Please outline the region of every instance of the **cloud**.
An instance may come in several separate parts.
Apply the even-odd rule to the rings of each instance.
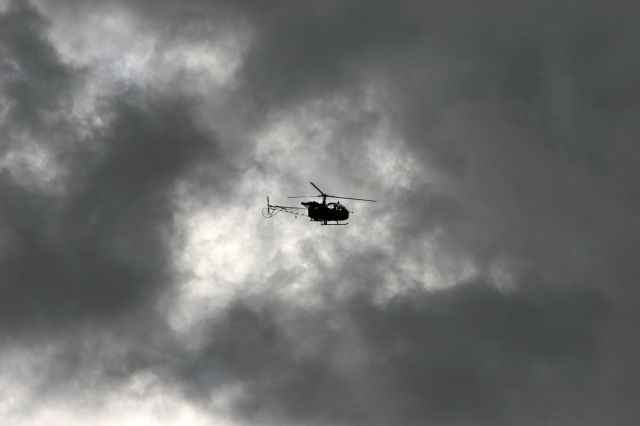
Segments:
[[[60,406],[69,413],[82,392],[99,413],[102,400],[145,405],[138,386],[153,396],[168,395],[173,407],[187,406],[214,421],[224,418],[241,424],[603,424],[633,424],[638,351],[636,326],[638,213],[636,61],[634,46],[637,36],[633,6],[600,8],[599,2],[485,3],[481,9],[474,2],[271,2],[189,2],[65,2],[54,5],[11,2],[0,16],[2,149],[0,191],[0,312],[4,365],[45,366],[47,371],[22,380],[13,376],[1,389],[19,383],[28,400],[20,421],[43,418],[37,406]],[[278,217],[263,223],[258,210],[266,192],[278,198],[303,190],[310,179],[329,192],[381,200],[378,205],[358,206],[349,226],[330,228]],[[15,416],[15,403],[0,413]],[[20,363],[18,352],[33,355]]]
[[[81,124],[59,110],[68,111],[73,95],[72,89],[81,82],[82,74],[64,64],[42,34],[42,19],[34,9],[15,4],[2,16],[11,26],[3,26],[7,64],[17,69],[3,81],[3,91],[11,100],[3,124],[4,131],[14,139],[5,157],[2,186],[2,225],[3,233],[2,280],[3,284],[2,315],[5,332],[24,327],[39,327],[111,316],[151,302],[171,281],[171,240],[174,236],[173,209],[176,185],[195,176],[199,165],[214,164],[216,152],[216,140],[199,127],[192,115],[194,101],[180,96],[143,93],[134,89],[127,91],[118,99],[104,99],[99,110],[106,124],[86,135],[78,131]],[[46,182],[43,189],[23,178],[25,166],[15,162],[13,154],[26,146],[47,153],[52,167],[61,169],[57,179],[63,190],[51,193]],[[31,173],[36,177],[49,166],[36,163]]]
[[[469,282],[450,289],[427,292],[419,290],[396,296],[383,304],[376,303],[367,292],[361,291],[343,300],[325,300],[322,308],[316,311],[283,309],[278,302],[266,301],[233,304],[211,327],[205,346],[178,371],[189,395],[205,404],[209,403],[212,391],[230,383],[240,389],[232,402],[237,413],[249,423],[387,424],[392,421],[413,424],[432,422],[444,424],[502,424],[548,422],[559,424],[570,422],[570,412],[588,407],[591,393],[597,392],[601,359],[597,329],[606,320],[606,307],[600,294],[585,290],[558,291],[534,289],[503,294],[487,283]]]

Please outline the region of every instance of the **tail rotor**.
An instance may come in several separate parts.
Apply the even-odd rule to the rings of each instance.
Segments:
[[[272,217],[273,216],[275,212],[273,211],[269,201],[269,197],[268,196],[266,197],[267,201],[267,207],[262,209],[262,213],[263,217],[268,218]]]

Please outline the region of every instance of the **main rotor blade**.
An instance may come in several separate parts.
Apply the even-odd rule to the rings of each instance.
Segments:
[[[313,182],[309,182],[310,184],[324,196],[326,196],[326,194],[316,186]]]
[[[343,197],[339,196],[327,195],[327,198],[331,198],[346,199],[363,201],[372,202],[377,202],[377,200],[365,199],[356,198],[350,197]]]
[[[321,195],[310,195],[308,196],[290,196],[286,198],[307,198],[324,197]]]

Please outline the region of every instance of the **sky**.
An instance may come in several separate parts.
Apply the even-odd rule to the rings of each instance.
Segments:
[[[13,426],[136,425],[290,426],[637,425],[640,389],[640,262],[640,52],[639,7],[634,1],[439,1],[161,0],[0,0],[0,424]],[[273,203],[289,204],[288,195],[315,194],[309,180],[328,193],[377,200],[378,204],[343,200],[352,213],[348,226],[322,226],[284,213],[267,220],[261,214],[267,194]]]

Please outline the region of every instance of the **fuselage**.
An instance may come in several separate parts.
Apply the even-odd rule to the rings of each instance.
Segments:
[[[349,211],[344,206],[339,203],[320,203],[313,201],[300,203],[308,209],[308,215],[312,220],[325,222],[330,221],[343,221],[348,219],[349,215]]]

